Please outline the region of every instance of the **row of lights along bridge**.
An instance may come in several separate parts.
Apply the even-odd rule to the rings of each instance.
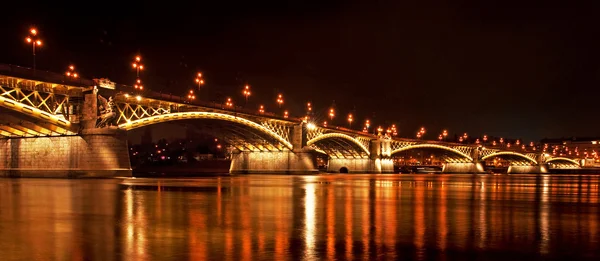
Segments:
[[[504,138],[495,139],[489,142],[486,134],[481,139],[477,137],[474,141],[470,140],[468,134],[465,133],[452,141],[463,143],[472,143],[493,146],[499,146],[509,148],[514,145],[524,150],[528,150],[526,144],[521,144],[520,140],[515,140],[514,143],[508,142],[505,143]],[[34,28],[29,30],[29,35],[25,38],[25,42],[32,45],[33,65],[34,73],[36,69],[36,47],[39,48],[42,46],[42,42],[38,35],[38,30]],[[140,73],[145,68],[141,61],[141,56],[137,55],[134,59],[132,66],[136,74],[136,79],[133,85],[134,89],[140,92],[145,90],[141,80]],[[398,130],[395,124],[385,129],[380,125],[376,130],[377,135],[385,135],[390,137],[394,137],[398,135]],[[79,74],[75,70],[75,65],[69,65],[68,69],[65,73],[67,77],[78,78]],[[198,86],[198,90],[205,83],[202,73],[198,72],[194,81]],[[251,94],[250,86],[246,84],[242,91],[246,105]],[[309,101],[307,104],[307,115],[302,119],[308,123],[313,111],[312,105]],[[448,141],[448,130],[443,130],[438,136],[438,141]],[[366,118],[362,131],[366,133],[370,133],[371,122]],[[422,127],[416,134],[416,139],[423,139],[426,132],[426,128]],[[284,103],[283,94],[278,94],[276,101],[277,105],[281,109]],[[189,90],[187,97],[190,102],[194,101],[197,98],[194,90]],[[231,97],[226,98],[225,106],[233,109],[234,103]],[[329,108],[329,118],[332,122],[336,115],[334,108]],[[354,116],[350,113],[347,118],[349,129],[354,121]],[[259,114],[265,114],[265,106],[261,104],[258,109]],[[535,151],[538,147],[531,141],[529,149]],[[283,118],[289,118],[289,112],[283,109]],[[327,127],[328,121],[323,121],[322,126]],[[546,151],[548,147],[544,146],[543,150]]]

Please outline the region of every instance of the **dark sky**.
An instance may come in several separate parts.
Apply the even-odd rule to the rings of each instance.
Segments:
[[[252,86],[251,107],[263,102],[270,111],[276,111],[275,97],[278,92],[284,93],[287,108],[295,115],[302,115],[306,101],[311,101],[322,118],[335,99],[338,124],[343,124],[348,112],[353,111],[358,124],[368,117],[376,125],[398,124],[401,136],[413,137],[419,127],[425,126],[432,140],[445,127],[452,133],[484,134],[529,139],[566,136],[600,136],[600,51],[600,8],[591,1],[566,1],[562,4],[553,4],[549,1],[418,1],[411,3],[399,1],[195,1],[183,4],[172,1],[152,1],[112,5],[101,2],[80,2],[77,8],[30,2],[0,14],[2,33],[0,62],[31,66],[31,52],[23,41],[30,26],[37,26],[46,45],[38,53],[37,68],[60,72],[73,62],[84,77],[106,77],[120,83],[131,84],[136,76],[129,65],[133,57],[140,52],[147,68],[142,75],[147,88],[181,95],[193,87],[193,76],[199,70],[204,72],[207,82],[199,96],[221,102],[227,95],[242,103],[241,86],[247,82]]]

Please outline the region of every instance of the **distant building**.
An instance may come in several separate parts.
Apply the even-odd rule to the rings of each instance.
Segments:
[[[569,157],[574,157],[582,159],[583,166],[600,166],[600,137],[572,137],[570,138],[546,139],[541,140],[541,143],[546,153],[558,157],[562,156]]]

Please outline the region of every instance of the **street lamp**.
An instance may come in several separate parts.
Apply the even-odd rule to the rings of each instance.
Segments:
[[[307,114],[306,118],[308,122],[308,120],[310,115],[311,115],[312,111],[312,106],[311,102],[307,102]]]
[[[195,80],[195,81],[198,85],[198,89],[200,90],[201,86],[202,85],[204,84],[204,80],[202,78],[202,73],[198,72],[197,76]]]
[[[136,81],[135,85],[134,83],[134,87],[137,91],[138,90],[142,91],[144,87],[143,86],[140,79],[138,78]]]
[[[276,101],[278,104],[279,108],[281,108],[281,107],[284,102],[282,94],[278,94],[278,97]]]
[[[228,107],[233,107],[233,102],[231,98],[227,98],[225,106],[226,105]]]
[[[348,120],[350,129],[353,121],[353,115],[352,114],[348,114]]]
[[[392,124],[391,128],[392,134],[392,136],[397,136],[398,134],[397,129],[395,124]]]
[[[191,100],[195,100],[196,97],[193,90],[190,90],[188,95],[188,99]]]
[[[75,68],[74,65],[70,65],[67,70],[66,75],[67,77],[78,78],[79,76],[77,72],[75,72]]]
[[[251,94],[250,90],[250,86],[249,85],[245,85],[245,87],[243,91],[243,95],[245,96],[245,102],[247,105],[248,98]]]
[[[446,140],[446,138],[448,135],[448,133],[446,129],[444,129],[442,133],[443,139]]]
[[[141,63],[141,56],[137,55],[139,56],[136,56],[134,62],[133,61],[132,66],[135,70],[136,68],[136,75],[138,79],[139,77],[139,72],[144,69],[144,65],[142,64]]]
[[[36,66],[36,46],[38,46],[38,47],[42,45],[42,41],[37,37],[37,33],[38,33],[37,29],[33,28],[29,30],[30,35],[25,39],[28,44],[32,44],[33,64],[33,69],[35,74]]]
[[[329,116],[331,120],[332,122],[335,115],[335,112],[333,108],[331,108],[329,112]]]
[[[264,107],[265,106],[261,105],[259,107],[259,112],[260,114],[264,114],[265,110],[264,111]]]
[[[289,115],[288,111],[286,111],[288,110],[284,111],[284,118],[286,118],[287,119]]]

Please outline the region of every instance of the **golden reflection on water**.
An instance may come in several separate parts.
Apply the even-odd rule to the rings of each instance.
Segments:
[[[324,175],[320,176],[247,176],[189,179],[74,180],[0,179],[0,236],[6,240],[0,241],[0,252],[5,260],[236,260],[395,259],[440,260],[463,259],[476,254],[479,260],[514,258],[518,259],[557,258],[600,258],[598,224],[600,216],[598,203],[599,177],[595,176],[419,175]]]

